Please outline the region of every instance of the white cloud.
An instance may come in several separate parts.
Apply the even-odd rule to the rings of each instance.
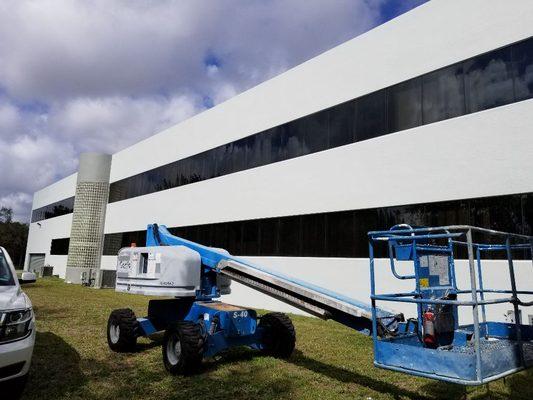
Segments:
[[[31,209],[31,201],[33,192],[52,182],[65,176],[65,171],[73,172],[77,165],[76,152],[71,144],[55,140],[45,136],[35,137],[22,134],[15,136],[13,141],[0,140],[0,157],[2,168],[2,176],[0,182],[0,205],[13,207],[15,216],[19,220],[27,220]]]
[[[337,0],[326,3],[322,0],[219,1],[199,0],[164,1],[154,2],[96,0],[92,1],[50,0],[32,1],[8,0],[0,4],[0,52],[4,56],[0,67],[0,82],[11,95],[21,99],[47,101],[57,100],[65,97],[119,95],[181,90],[208,91],[203,64],[207,54],[212,53],[223,58],[223,77],[239,83],[241,90],[310,57],[374,26],[378,18],[380,1],[366,2],[354,2],[350,0]]]
[[[0,196],[0,203],[2,207],[7,207],[13,209],[13,219],[17,221],[25,221],[29,219],[30,215],[29,215],[32,203],[32,197],[30,194],[22,192],[14,192],[8,194],[4,196]]]
[[[237,0],[164,0],[155,2],[118,0],[43,0],[37,1],[5,0],[0,3],[0,161],[4,172],[0,188],[0,204],[13,205],[19,218],[29,214],[31,193],[76,170],[78,154],[83,151],[115,152],[197,113],[205,107],[205,98],[217,104],[376,25],[380,20],[380,8],[385,0],[369,1],[335,0],[255,0],[244,2]]]
[[[75,138],[76,148],[81,151],[99,151],[113,153],[150,135],[164,129],[197,113],[199,109],[195,104],[195,99],[185,95],[177,95],[170,98],[159,96],[147,96],[135,99],[129,97],[117,96],[97,98],[86,97],[73,99],[65,103],[59,103],[51,108],[48,125],[50,129],[65,140],[71,140]]]

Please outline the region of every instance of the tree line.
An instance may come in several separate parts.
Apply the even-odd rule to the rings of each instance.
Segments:
[[[4,207],[0,207],[0,246],[5,248],[10,256],[13,262],[17,268],[22,268],[24,264],[25,253],[26,249],[29,227],[27,223],[22,223],[13,221],[13,212],[12,208]]]

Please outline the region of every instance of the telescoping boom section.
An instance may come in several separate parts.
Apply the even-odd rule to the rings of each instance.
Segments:
[[[210,272],[224,276],[323,319],[331,319],[351,327],[366,334],[370,334],[372,327],[372,306],[343,295],[295,278],[268,269],[250,262],[241,258],[230,255],[227,251],[201,245],[173,235],[165,227],[154,224],[147,227],[147,246],[183,246],[198,253],[201,259],[201,264],[207,275]],[[389,330],[394,330],[396,322],[403,317],[378,308],[376,312],[378,319],[378,335],[385,335]],[[198,297],[216,297],[217,283],[213,279],[213,285],[208,284],[204,286],[203,293],[199,293]]]
[[[118,255],[116,291],[165,298],[149,300],[147,317],[137,318],[130,308],[114,310],[108,319],[108,344],[114,351],[132,351],[135,347],[137,338],[163,331],[163,359],[166,370],[177,375],[198,371],[203,359],[237,346],[246,346],[276,357],[290,357],[295,345],[295,331],[289,316],[275,311],[259,316],[255,310],[223,303],[215,299],[231,292],[231,282],[235,281],[323,319],[331,319],[372,337],[374,345],[374,366],[419,376],[467,385],[478,385],[533,366],[533,328],[521,322],[522,308],[533,306],[533,292],[517,282],[513,257],[520,256],[522,266],[527,265],[531,274],[532,237],[467,226],[416,228],[406,225],[397,225],[386,231],[369,232],[370,295],[368,304],[291,276],[277,272],[230,254],[224,250],[206,246],[172,235],[165,226],[154,224],[147,227],[146,247],[130,247],[121,249]],[[509,288],[488,288],[483,280],[483,264],[493,253],[498,255],[502,278],[507,274],[510,284]],[[413,291],[396,293],[379,293],[376,269],[386,267],[395,279],[413,281]],[[507,303],[512,308],[514,319],[513,323],[488,320],[488,307]],[[378,303],[396,304],[396,309],[409,302],[417,312],[406,320],[403,315],[378,307]],[[470,278],[468,288],[458,287],[455,257],[464,258],[458,265],[467,270],[461,274]],[[387,257],[376,264],[374,256]],[[461,325],[461,319],[470,323]]]

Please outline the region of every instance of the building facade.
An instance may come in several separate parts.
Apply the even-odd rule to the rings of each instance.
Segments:
[[[102,240],[101,270],[114,271],[118,249],[133,243],[144,245],[146,224],[155,222],[169,226],[178,235],[207,245],[216,246],[274,268],[360,299],[368,301],[369,287],[366,232],[402,223],[417,225],[467,224],[526,234],[533,233],[533,23],[533,3],[529,1],[504,2],[433,0],[188,120],[112,155]],[[54,273],[65,278],[75,210],[78,177],[76,173],[35,193],[26,264],[36,256],[54,267]],[[256,307],[286,310],[291,308],[236,284],[228,300]],[[385,287],[410,288],[405,282],[396,282],[384,264],[378,280]],[[497,283],[503,275],[496,260],[486,280]],[[531,262],[517,261],[519,278],[531,273]]]

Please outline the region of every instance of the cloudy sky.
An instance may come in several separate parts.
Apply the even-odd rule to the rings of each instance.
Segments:
[[[0,5],[0,159],[1,165],[0,206],[13,207],[17,221],[28,221],[33,192],[76,171],[79,152],[98,151],[113,153],[202,111],[372,28],[424,2],[420,0],[164,0],[157,1],[84,0],[1,0]]]

